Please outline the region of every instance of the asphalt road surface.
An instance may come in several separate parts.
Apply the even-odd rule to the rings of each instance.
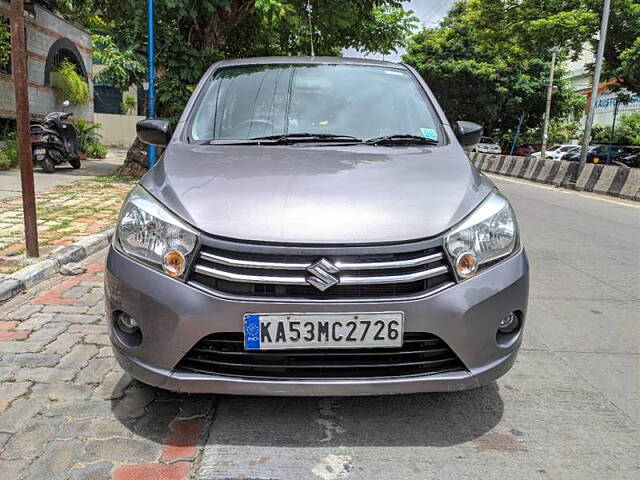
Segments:
[[[237,479],[343,479],[510,478],[597,479],[640,478],[640,355],[640,205],[526,183],[493,178],[515,207],[531,263],[531,295],[524,345],[514,368],[495,384],[470,392],[363,398],[281,398],[217,397],[215,414],[196,476],[202,480]]]

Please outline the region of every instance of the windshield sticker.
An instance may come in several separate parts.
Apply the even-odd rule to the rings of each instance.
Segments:
[[[438,136],[437,132],[433,129],[429,128],[420,128],[422,135],[426,138],[428,138],[434,140],[438,140]]]

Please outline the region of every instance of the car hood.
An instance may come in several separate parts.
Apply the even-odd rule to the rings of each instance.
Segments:
[[[252,241],[305,244],[366,244],[404,241],[432,237],[445,231],[467,216],[492,190],[493,184],[473,167],[460,147],[454,144],[442,147],[408,146],[389,147],[360,145],[343,146],[298,144],[285,146],[229,145],[191,145],[178,143],[169,146],[157,166],[144,177],[141,183],[149,192],[176,214],[196,228],[213,236]]]

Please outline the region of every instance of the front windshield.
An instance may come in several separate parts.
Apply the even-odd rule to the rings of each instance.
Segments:
[[[215,74],[202,94],[194,115],[190,131],[191,140],[204,143],[217,140],[245,140],[274,135],[317,134],[345,135],[364,140],[389,135],[414,135],[435,140],[442,139],[442,132],[428,101],[418,84],[409,72],[400,69],[352,65],[279,65],[271,64],[234,67],[222,69]]]

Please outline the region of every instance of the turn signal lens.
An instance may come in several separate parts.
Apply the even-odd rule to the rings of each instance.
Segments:
[[[183,274],[185,270],[186,266],[186,261],[184,256],[181,252],[173,250],[168,252],[164,254],[163,259],[163,270],[169,275],[173,277],[177,277]]]
[[[456,271],[459,276],[463,278],[467,278],[475,274],[477,270],[478,266],[478,261],[476,257],[473,253],[469,252],[465,252],[458,256],[455,262]]]

